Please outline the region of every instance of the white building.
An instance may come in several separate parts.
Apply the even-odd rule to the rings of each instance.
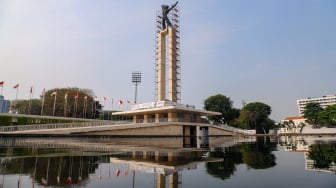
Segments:
[[[301,130],[304,124],[306,119],[302,116],[288,116],[290,117],[286,117],[285,120],[280,121],[282,122],[280,123],[286,126],[284,127],[283,127],[278,130],[278,134],[285,133],[301,133]]]
[[[322,108],[324,108],[331,105],[335,105],[336,103],[336,95],[327,95],[322,97],[316,98],[310,98],[310,97],[306,99],[301,99],[297,100],[297,106],[299,111],[299,115],[303,115],[303,112],[306,105],[308,103],[314,102],[319,104]]]

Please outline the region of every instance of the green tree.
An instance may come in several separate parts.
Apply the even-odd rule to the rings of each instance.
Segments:
[[[241,111],[239,119],[242,124],[242,126],[247,126],[253,129],[256,129],[256,133],[265,133],[269,131],[269,129],[270,129],[274,127],[274,122],[268,118],[271,113],[271,107],[261,102],[253,102],[246,105],[245,105]]]
[[[20,114],[40,115],[41,111],[41,100],[39,99],[33,99],[29,100],[23,100],[17,101],[17,105],[16,106]]]
[[[327,106],[326,108],[319,112],[317,116],[318,122],[324,125],[329,126],[336,125],[336,105],[329,105],[331,106]]]
[[[39,99],[23,100],[19,100],[14,103],[20,114],[41,115],[42,110],[42,115],[53,116],[54,106],[55,103],[55,116],[69,117],[86,118],[99,118],[99,111],[101,110],[102,106],[95,98],[93,91],[89,89],[69,88],[60,88],[56,89],[52,89],[45,92],[44,96],[41,95]],[[56,94],[53,93],[55,90]],[[42,104],[43,106],[43,112],[42,109]]]
[[[55,116],[75,117],[80,118],[95,118],[99,117],[99,110],[103,107],[99,102],[95,100],[95,97],[93,91],[88,89],[72,88],[58,88],[46,91],[43,99],[42,95],[41,98],[42,102],[44,99],[43,115],[47,115],[52,116],[54,109],[54,103],[55,105]],[[57,92],[55,93],[52,92]]]
[[[214,123],[227,124],[225,123],[229,124],[229,122],[233,120],[239,116],[239,110],[232,108],[232,105],[233,103],[229,97],[219,94],[211,96],[204,101],[204,109],[207,110],[211,111],[220,112],[221,114],[222,115],[209,117],[209,121],[210,120],[214,121]]]
[[[318,103],[312,102],[311,103],[307,103],[305,107],[303,112],[304,116],[307,120],[308,123],[310,124],[317,125],[318,121],[318,115],[323,109]]]

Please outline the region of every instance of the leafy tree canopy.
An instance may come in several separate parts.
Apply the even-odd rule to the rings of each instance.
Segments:
[[[318,103],[312,102],[311,103],[307,103],[305,107],[303,112],[304,116],[307,120],[308,123],[313,124],[317,124],[318,122],[318,117],[319,111],[320,113],[323,109]]]
[[[271,107],[268,105],[261,102],[252,102],[254,103],[249,103],[242,108],[239,119],[241,123],[242,124],[250,128],[254,128],[256,129],[256,133],[264,133],[270,131],[268,130],[274,127],[274,123],[270,118],[269,120],[269,116],[271,113]]]
[[[328,106],[324,109],[318,113],[318,117],[317,118],[319,123],[323,125],[329,126],[332,125],[336,125],[336,105],[332,105]]]
[[[57,88],[48,90],[41,94],[39,99],[34,99],[18,101],[16,103],[16,109],[18,109],[20,113],[25,114],[37,115],[56,116],[66,117],[89,118],[95,118],[99,117],[99,110],[103,107],[95,98],[94,92],[89,89],[82,89],[74,87],[72,88]]]
[[[208,118],[213,121],[214,121],[214,123],[227,124],[231,121],[239,116],[239,110],[237,109],[232,108],[233,103],[229,97],[219,94],[211,96],[204,101],[204,109],[206,110],[219,112],[222,114],[219,116],[214,116]]]

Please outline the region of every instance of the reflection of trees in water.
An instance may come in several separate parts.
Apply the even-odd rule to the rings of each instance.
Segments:
[[[110,159],[111,157],[119,159],[149,163],[172,166],[183,166],[196,161],[203,161],[202,157],[203,151],[198,150],[194,151],[185,150],[181,151],[169,150],[164,150],[156,153],[156,150],[142,151],[116,151],[105,153],[105,151],[101,153],[98,152],[84,151],[73,149],[33,148],[9,147],[0,149],[7,158],[1,162],[0,171],[3,174],[19,174],[21,177],[24,173],[29,176],[34,180],[35,184],[53,186],[63,187],[69,184],[80,184],[80,186],[85,186],[88,182],[89,179],[93,178],[93,174],[99,174],[97,178],[102,179],[101,166],[98,173],[97,171],[100,163],[109,163],[108,170],[108,177],[115,172],[117,167],[113,164],[112,170],[110,167]],[[122,169],[127,175],[129,168],[126,164],[126,169]],[[68,177],[71,177],[71,182],[68,182]],[[80,176],[81,181],[78,180]]]
[[[30,174],[31,178],[36,182],[40,184],[44,183],[43,181],[47,180],[47,185],[55,185],[60,186],[72,183],[73,184],[81,183],[86,184],[83,180],[88,179],[89,175],[93,173],[98,166],[97,159],[98,161],[98,157],[94,156],[64,156],[60,157],[31,157],[11,159],[2,162],[2,168],[4,168],[7,174],[17,173],[24,174]],[[71,182],[68,181],[68,177],[71,177]]]
[[[275,155],[271,153],[272,151],[276,150],[276,143],[274,143],[270,142],[269,138],[265,140],[261,137],[259,137],[258,139],[257,137],[257,142],[252,144],[246,144],[242,147],[241,152],[242,150],[243,162],[249,167],[255,169],[265,169],[273,167],[276,165],[276,160]]]
[[[231,174],[232,176],[236,170],[236,164],[241,164],[242,162],[242,156],[238,146],[232,146],[234,147],[227,148],[223,148],[223,150],[219,151],[211,152],[210,156],[212,157],[219,158],[223,158],[224,160],[220,162],[212,162],[206,163],[206,168],[208,173],[223,180],[230,178]]]
[[[310,146],[310,150],[308,154],[309,158],[313,160],[314,160],[314,164],[313,164],[315,168],[330,168],[330,166],[332,163],[336,163],[336,143],[332,143],[327,144],[315,144]]]
[[[214,162],[206,163],[207,172],[212,175],[219,178],[223,179],[228,179],[232,175],[233,175],[236,170],[236,165],[244,163],[250,168],[257,169],[264,169],[274,167],[276,164],[276,158],[272,153],[276,148],[276,143],[272,143],[269,139],[257,138],[257,143],[246,143],[219,150],[210,153],[210,157],[223,158],[224,160],[220,162]]]

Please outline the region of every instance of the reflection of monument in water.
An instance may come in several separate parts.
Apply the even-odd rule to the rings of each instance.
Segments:
[[[32,185],[65,186],[72,184],[84,185],[93,179],[106,179],[107,174],[101,174],[101,167],[98,163],[104,163],[108,167],[108,176],[131,176],[138,173],[152,173],[155,178],[155,186],[161,188],[166,186],[168,182],[170,187],[177,187],[181,184],[182,177],[178,175],[184,170],[189,170],[196,169],[197,163],[207,161],[213,161],[204,157],[205,151],[197,149],[173,147],[166,147],[144,146],[122,145],[113,141],[101,138],[81,139],[74,139],[54,138],[50,139],[36,138],[6,138],[0,140],[0,147],[5,156],[1,157],[0,173],[3,177],[17,173],[19,168],[20,174],[29,174],[32,180]],[[14,183],[5,178],[5,185],[11,185]],[[176,138],[165,139],[168,143]]]
[[[155,180],[155,184],[157,188],[163,188],[167,187],[166,184],[170,188],[174,188],[181,187],[182,183],[182,178],[180,173],[185,170],[190,170],[197,169],[197,165],[199,162],[210,161],[215,161],[216,159],[212,160],[203,158],[203,151],[183,151],[171,150],[169,151],[163,151],[142,152],[134,153],[133,158],[124,159],[122,158],[110,158],[110,162],[113,164],[128,164],[129,168],[133,173],[137,172],[154,174]]]

